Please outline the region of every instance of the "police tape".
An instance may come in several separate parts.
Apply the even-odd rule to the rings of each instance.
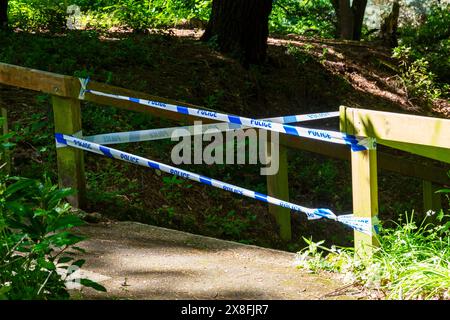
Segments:
[[[137,142],[149,141],[176,138],[187,136],[193,136],[201,134],[206,134],[211,131],[216,132],[229,131],[241,128],[241,126],[227,123],[218,123],[216,124],[211,124],[195,126],[188,126],[164,128],[158,129],[142,130],[126,132],[109,133],[83,137],[84,140],[100,144],[113,144]]]
[[[288,116],[278,117],[264,119],[262,120],[268,121],[287,124],[292,123],[303,122],[307,121],[318,120],[328,118],[339,117],[340,113],[338,111],[336,112],[327,112],[310,114],[298,115],[292,115]]]
[[[313,209],[301,206],[250,190],[197,174],[168,165],[115,149],[81,139],[72,136],[56,133],[55,138],[57,145],[64,145],[91,152],[138,165],[155,169],[187,179],[195,181],[254,199],[307,214],[308,220],[313,220],[325,218],[337,221],[350,227],[360,232],[371,235],[374,228],[372,225],[371,219],[358,217],[351,215],[346,215],[336,216],[330,209],[318,208]]]
[[[223,122],[218,123],[166,128],[133,131],[101,134],[83,137],[84,140],[100,144],[113,144],[137,142],[149,141],[182,137],[187,136],[194,136],[196,135],[214,132],[225,132],[239,129],[245,127],[241,125]],[[324,113],[319,113],[270,118],[263,120],[281,123],[288,123],[309,121],[335,117],[339,116],[339,112],[328,112]]]
[[[80,79],[81,87],[79,98],[84,99],[85,94],[88,93],[99,96],[102,96],[114,99],[123,100],[155,108],[182,114],[189,115],[235,124],[282,133],[290,135],[347,145],[350,146],[352,151],[361,151],[376,148],[375,139],[358,137],[340,132],[317,129],[313,129],[274,122],[264,120],[260,120],[226,114],[213,111],[177,105],[115,94],[106,93],[99,91],[87,89],[88,79]]]

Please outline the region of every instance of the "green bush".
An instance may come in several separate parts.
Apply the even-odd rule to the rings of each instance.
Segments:
[[[439,98],[443,95],[443,91],[436,81],[436,77],[434,73],[429,70],[429,63],[424,57],[416,59],[412,58],[412,48],[409,47],[399,46],[394,51],[393,57],[398,59],[399,65],[400,76],[405,86],[407,93],[409,99],[415,98],[416,99],[433,100]],[[443,85],[444,89],[448,86]]]
[[[74,4],[79,6],[83,14],[83,22],[92,28],[109,28],[113,26],[128,26],[139,32],[148,28],[171,26],[188,22],[194,18],[207,22],[210,16],[212,0],[99,0],[95,1],[85,0],[10,0],[10,15],[11,25],[26,30],[42,30],[59,31],[65,28],[67,15],[66,10],[67,6]],[[275,0],[269,23],[271,32],[317,35],[325,37],[333,37],[335,33],[335,12],[329,0],[312,1],[306,0]]]
[[[8,177],[5,172],[6,166],[3,162],[0,168],[0,299],[66,299],[70,297],[66,287],[66,280],[75,281],[82,285],[102,291],[107,291],[104,287],[88,279],[73,279],[73,272],[82,267],[84,260],[75,260],[74,256],[77,252],[84,252],[84,250],[75,246],[79,242],[85,239],[70,232],[71,227],[83,225],[83,221],[75,215],[70,212],[71,206],[62,200],[74,191],[70,189],[60,189],[47,178],[42,181],[20,177]],[[0,151],[2,163],[6,152],[15,145],[9,141],[14,137],[14,132],[0,136]]]
[[[207,21],[210,13],[212,0],[121,0],[117,1],[109,0],[100,0],[96,1],[82,0],[63,1],[59,0],[10,0],[9,13],[11,26],[27,30],[49,30],[53,32],[65,29],[67,16],[67,6],[73,4],[79,6],[83,14],[82,20],[91,27],[100,28],[108,28],[114,26],[127,26],[132,28],[136,31],[141,31],[145,29],[155,27],[172,26],[183,19],[196,18]]]
[[[136,30],[141,30],[146,28],[168,26],[173,26],[183,19],[197,18],[203,20],[208,20],[211,8],[211,4],[212,0],[122,0],[118,1],[108,1],[111,2],[99,11],[107,12],[115,17],[122,24],[130,27]]]
[[[74,192],[69,189],[59,189],[48,179],[41,181],[24,178],[9,178],[3,177],[0,182],[0,299],[66,299],[70,298],[65,282],[70,275],[84,264],[84,260],[74,260],[75,251],[85,252],[80,248],[74,246],[85,238],[69,232],[72,227],[82,225],[83,221],[75,215],[70,213],[70,205],[61,201],[66,197]],[[104,287],[88,279],[75,279],[82,285],[91,287],[97,290],[106,291]]]
[[[9,0],[9,18],[11,26],[20,28],[26,30],[49,30],[53,32],[61,31],[65,28],[66,20],[66,10],[67,6],[64,1],[56,0]]]
[[[330,0],[325,0],[312,1],[306,0],[275,0],[273,3],[273,9],[270,17],[269,24],[271,32],[284,33],[290,33],[312,35],[316,35],[324,37],[333,37],[335,33],[335,12]]]
[[[431,210],[419,224],[413,212],[400,218],[393,228],[382,228],[379,235],[380,247],[374,249],[374,255],[370,258],[357,256],[352,248],[327,248],[322,246],[323,241],[315,242],[305,239],[309,246],[298,253],[298,266],[315,272],[322,270],[341,273],[346,282],[362,285],[370,289],[376,289],[385,293],[386,298],[395,299],[450,299],[450,216],[442,211],[436,215]],[[429,222],[432,215],[435,221]],[[450,192],[447,188],[441,192]]]
[[[423,24],[418,26],[404,26],[401,30],[401,35],[400,44],[404,47],[408,47],[412,48],[410,54],[413,61],[423,59],[429,62],[429,68],[432,73],[436,75],[438,82],[450,84],[450,27],[450,4],[446,6],[432,6],[430,13]]]

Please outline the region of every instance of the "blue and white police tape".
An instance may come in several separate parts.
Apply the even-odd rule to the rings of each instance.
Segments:
[[[287,124],[292,123],[303,122],[307,121],[318,120],[328,118],[339,117],[340,113],[338,112],[325,112],[323,113],[306,114],[302,115],[292,115],[288,116],[278,117],[264,119],[262,120],[269,121],[279,123]]]
[[[92,142],[102,144],[114,144],[136,142],[150,141],[164,139],[177,138],[185,136],[194,136],[196,135],[214,132],[223,132],[230,131],[242,128],[242,125],[223,122],[218,123],[166,128],[125,132],[109,133],[83,137],[83,139]],[[263,120],[281,123],[297,122],[301,122],[322,119],[339,116],[339,112],[328,112],[326,113],[320,113],[271,118],[265,119]]]
[[[268,130],[295,136],[303,137],[346,145],[350,146],[352,151],[361,151],[376,148],[375,140],[372,138],[362,138],[340,132],[317,129],[312,129],[268,121],[248,118],[239,116],[235,116],[217,112],[189,107],[181,106],[149,100],[113,94],[106,93],[94,90],[87,89],[88,79],[80,79],[81,86],[80,99],[83,99],[86,93],[121,100],[129,101],[155,108],[187,115],[192,115],[203,118],[216,120],[229,123],[237,124],[255,128]]]
[[[338,221],[349,226],[353,229],[360,232],[371,235],[373,230],[377,235],[379,232],[379,227],[378,229],[379,224],[378,217],[374,217],[370,218],[366,217],[356,217],[352,214],[348,215],[341,215],[337,216],[337,221]]]
[[[198,125],[166,128],[145,130],[126,132],[109,133],[83,137],[84,140],[100,144],[114,144],[136,142],[151,141],[156,140],[176,138],[187,136],[211,133],[212,132],[216,132],[229,131],[241,128],[240,125],[225,123]]]
[[[57,145],[65,145],[106,156],[110,158],[116,159],[146,167],[157,169],[161,171],[195,181],[254,199],[300,212],[304,212],[309,220],[325,218],[340,222],[360,232],[371,235],[373,228],[370,219],[361,218],[350,215],[336,216],[331,210],[320,208],[313,209],[301,206],[266,195],[230,184],[168,165],[138,156],[81,139],[72,136],[56,133],[55,138]]]

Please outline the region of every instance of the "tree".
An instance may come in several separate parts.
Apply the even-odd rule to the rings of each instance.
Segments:
[[[8,4],[8,0],[0,0],[0,29],[6,29],[8,25],[8,19],[7,12]]]
[[[265,61],[267,52],[268,24],[269,15],[272,9],[272,0],[213,0],[210,19],[205,32],[202,37],[202,41],[215,41],[219,50],[224,53],[229,53],[239,57],[245,66],[252,64],[260,64]]]
[[[352,40],[360,40],[361,38],[362,28],[365,10],[367,5],[367,0],[353,0],[352,4],[350,4],[350,0],[331,0],[336,13],[338,21],[337,24],[337,30],[339,38],[343,39]]]
[[[400,5],[398,0],[394,0],[391,13],[386,17],[384,19],[381,25],[381,34],[382,38],[386,45],[391,47],[395,47],[398,45],[397,32],[399,19],[400,9]]]

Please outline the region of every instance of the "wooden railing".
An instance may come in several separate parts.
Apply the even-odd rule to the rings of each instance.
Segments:
[[[279,172],[275,175],[267,177],[267,189],[269,195],[288,201],[289,197],[288,186],[288,164],[287,149],[292,148],[311,152],[342,160],[352,160],[353,211],[355,215],[373,217],[378,216],[377,174],[378,168],[421,179],[423,183],[424,209],[439,210],[441,198],[434,192],[439,185],[448,184],[447,169],[398,158],[392,155],[374,150],[359,152],[351,152],[347,146],[335,144],[286,135],[280,135],[280,157]],[[377,138],[378,143],[444,162],[450,164],[450,120],[440,119],[341,107],[340,125],[343,132],[364,136]],[[78,78],[0,63],[0,84],[38,91],[52,95],[55,131],[66,134],[74,134],[82,130],[81,113],[81,103],[78,98],[81,86]],[[69,199],[72,205],[82,208],[85,204],[86,186],[84,170],[84,158],[83,151],[72,148],[58,148],[57,153],[59,183],[61,187],[72,187],[78,190],[77,194]],[[86,93],[84,100],[95,103],[140,112],[149,113],[155,116],[190,124],[195,120],[201,120],[205,123],[215,122],[206,119],[143,106],[132,102],[107,98]],[[168,103],[196,106],[118,87],[92,81],[89,84],[89,89]],[[281,239],[287,240],[291,238],[291,217],[289,209],[269,205],[269,211],[275,218],[279,227]],[[376,239],[355,231],[355,246],[360,249],[367,244],[376,244]]]

